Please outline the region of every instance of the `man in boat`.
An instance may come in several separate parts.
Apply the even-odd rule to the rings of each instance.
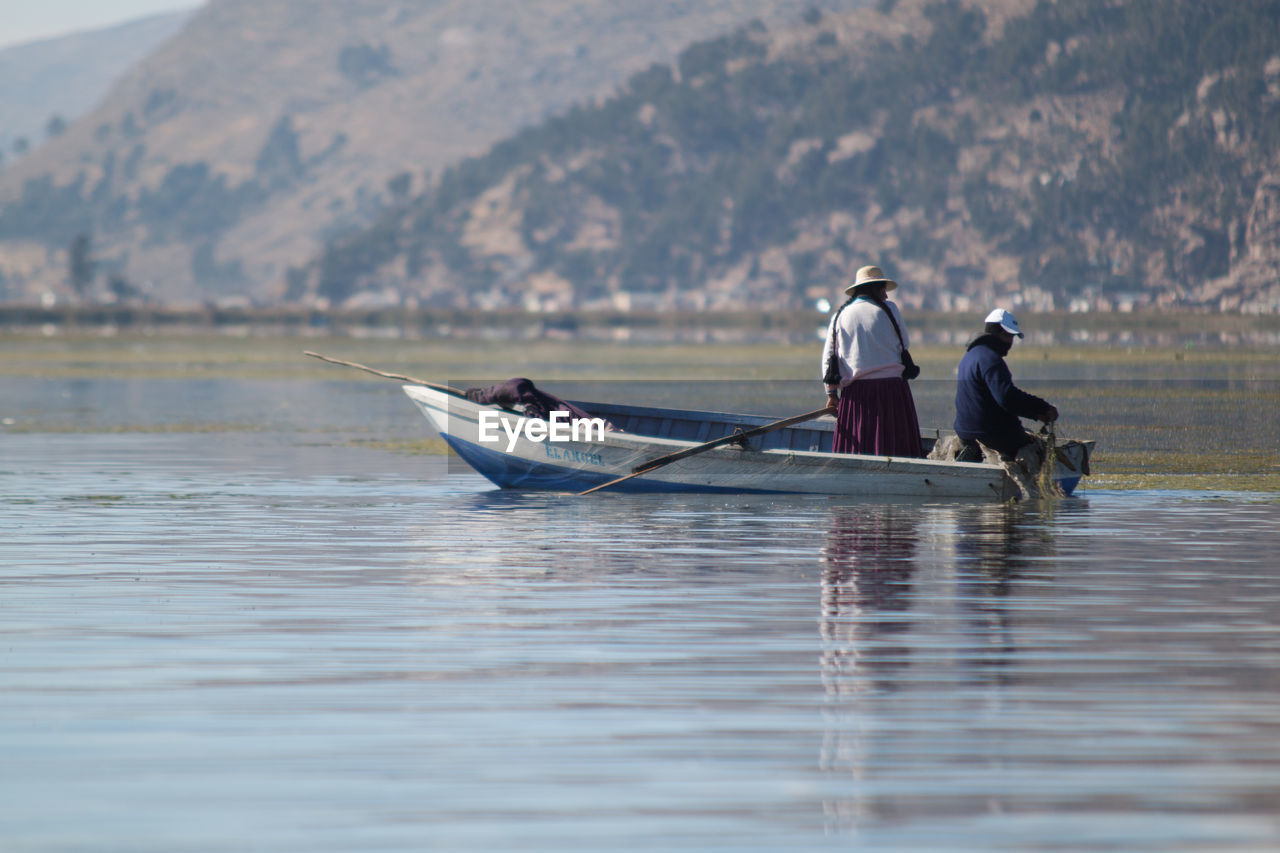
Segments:
[[[983,457],[979,443],[996,451],[1006,461],[1014,459],[1021,448],[1035,440],[1023,427],[1020,418],[1025,417],[1051,423],[1058,418],[1058,410],[1046,401],[1017,388],[1005,360],[1015,339],[1024,337],[1014,316],[1005,309],[994,309],[985,319],[984,333],[970,343],[959,365],[955,404],[956,416],[954,427],[962,445],[956,461],[981,462]]]
[[[876,266],[865,266],[858,270],[854,281],[845,291],[850,297],[836,313],[827,331],[822,367],[828,407],[838,418],[832,446],[835,452],[902,457],[923,457],[918,418],[908,380],[919,373],[909,356],[906,329],[897,306],[887,300],[887,293],[898,286]]]

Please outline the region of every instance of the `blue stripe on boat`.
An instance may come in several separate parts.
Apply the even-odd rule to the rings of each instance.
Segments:
[[[529,461],[449,436],[443,436],[444,440],[462,459],[490,481],[502,488],[525,488],[570,491],[581,491],[618,478],[613,474],[596,474],[579,469]],[[778,493],[774,490],[687,484],[654,481],[638,477],[618,483],[609,491],[644,492],[689,492],[741,494],[746,493],[766,494]]]

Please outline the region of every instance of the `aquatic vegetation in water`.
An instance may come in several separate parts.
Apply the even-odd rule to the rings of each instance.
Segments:
[[[0,433],[307,433],[322,444],[350,442],[369,449],[407,455],[436,455],[450,452],[401,398],[397,385],[304,358],[303,350],[316,349],[384,369],[462,386],[467,377],[501,379],[515,374],[579,389],[604,380],[615,392],[621,379],[631,382],[630,394],[670,395],[633,401],[651,405],[688,406],[691,392],[705,408],[762,407],[784,415],[807,407],[819,343],[701,341],[657,344],[632,341],[495,339],[447,337],[391,338],[129,334],[106,336],[87,332],[46,337],[0,333],[0,380],[14,379],[26,396],[1,398]],[[1197,347],[1046,346],[1028,342],[1015,349],[1009,360],[1020,386],[1053,401],[1063,413],[1057,429],[1062,438],[1094,439],[1098,446],[1085,488],[1280,491],[1280,471],[1270,450],[1280,446],[1280,352],[1239,346]],[[955,344],[923,343],[912,351],[925,373],[913,387],[925,427],[950,426],[955,368],[968,335],[961,334]],[[110,393],[57,400],[44,390],[76,381],[92,390],[94,380],[140,380],[136,399],[122,400]],[[342,412],[328,405],[336,388],[344,394],[353,388],[366,392],[358,411]],[[180,388],[215,388],[224,395],[186,406]],[[385,404],[381,420],[368,418],[368,403]],[[158,392],[149,380],[180,380]],[[198,420],[206,409],[211,421]]]
[[[1217,449],[1143,450],[1101,453],[1094,465],[1094,475],[1083,482],[1086,488],[1123,489],[1225,490],[1280,493],[1280,466],[1274,454],[1254,449],[1227,452]]]
[[[409,455],[443,455],[453,453],[445,441],[439,438],[429,438],[417,440],[365,440],[359,439],[348,442],[350,446],[360,447]]]
[[[27,433],[62,434],[127,434],[138,433],[169,434],[257,432],[265,431],[260,425],[250,424],[215,423],[113,424],[106,425],[90,424],[49,423],[37,421],[20,421],[4,427],[4,433],[20,434]]]

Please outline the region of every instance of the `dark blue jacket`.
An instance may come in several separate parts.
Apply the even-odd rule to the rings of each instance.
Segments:
[[[955,405],[956,409],[955,430],[962,439],[976,439],[986,445],[1002,452],[1012,452],[1027,441],[1020,417],[1035,418],[1050,407],[1045,400],[1018,389],[1013,383],[1012,375],[1002,355],[1008,351],[1006,343],[993,335],[984,335],[971,343],[959,366]]]

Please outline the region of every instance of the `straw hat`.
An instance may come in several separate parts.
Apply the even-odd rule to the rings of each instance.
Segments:
[[[897,288],[897,283],[891,279],[887,278],[879,267],[873,266],[863,266],[857,271],[854,282],[845,289],[846,295],[851,295],[858,286],[884,282],[887,291],[891,291]]]

